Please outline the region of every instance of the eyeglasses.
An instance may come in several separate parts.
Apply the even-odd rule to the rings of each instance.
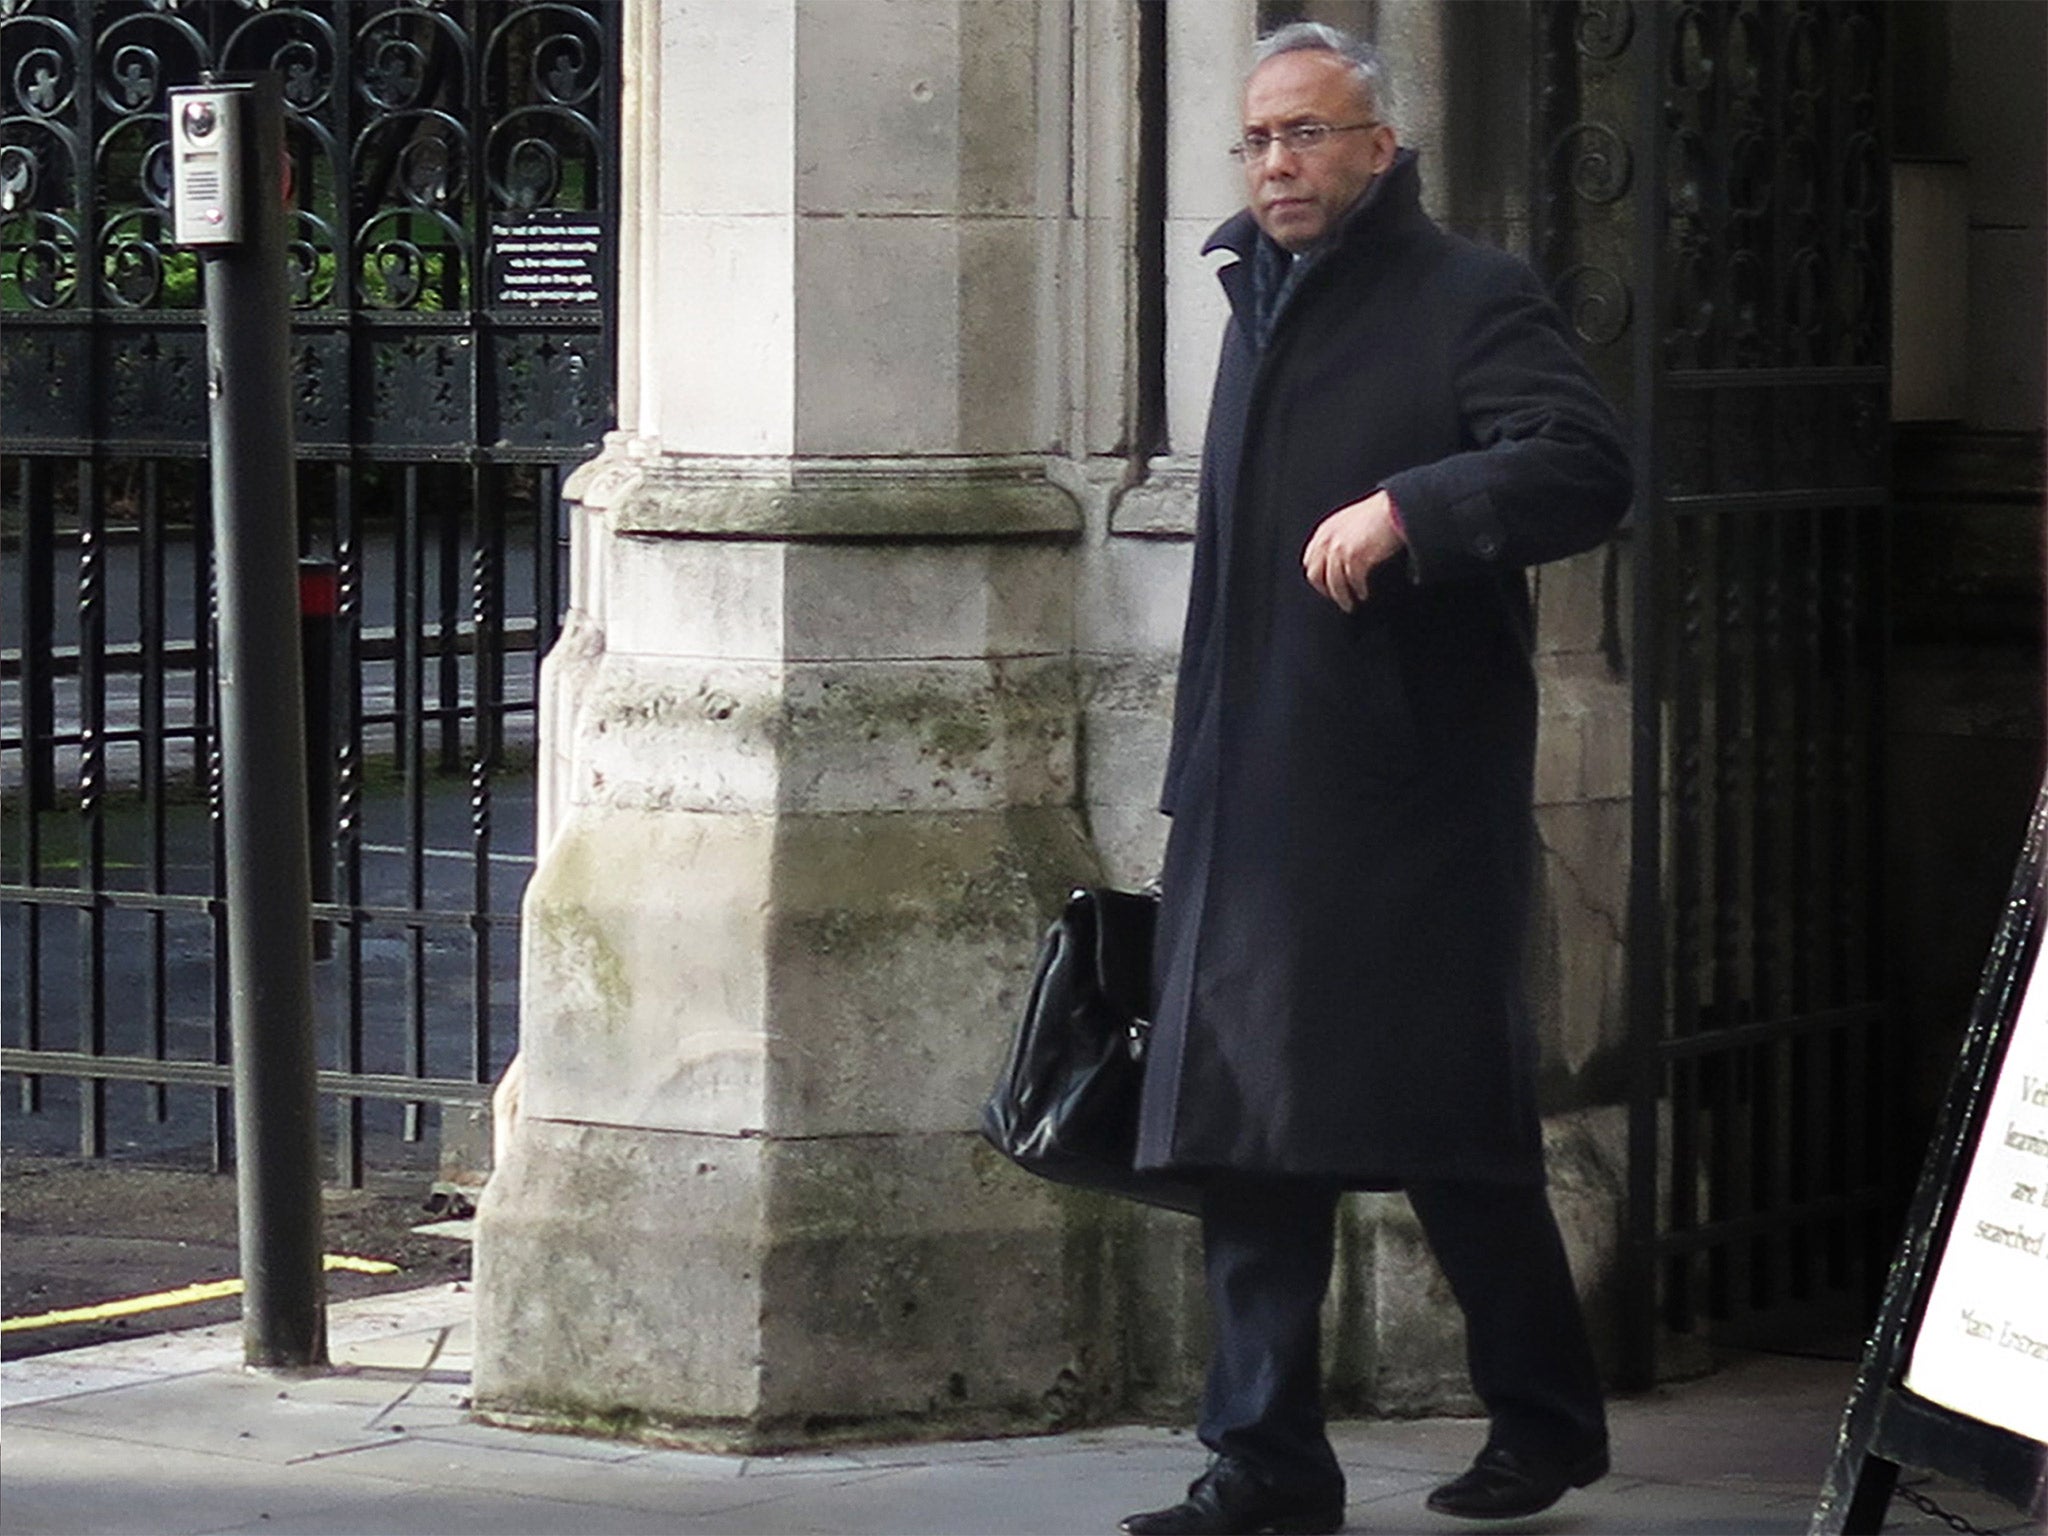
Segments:
[[[1313,152],[1334,134],[1369,130],[1382,126],[1378,121],[1349,125],[1334,125],[1318,122],[1306,122],[1288,126],[1274,133],[1256,130],[1245,133],[1241,139],[1229,147],[1230,155],[1244,164],[1253,165],[1263,162],[1273,145],[1278,143],[1291,153],[1302,154]]]

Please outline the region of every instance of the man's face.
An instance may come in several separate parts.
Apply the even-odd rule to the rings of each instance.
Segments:
[[[1291,150],[1278,136],[1288,128],[1310,123],[1348,129],[1374,122],[1365,93],[1346,60],[1328,51],[1303,50],[1280,54],[1259,65],[1246,82],[1243,110],[1243,133],[1273,137],[1264,156],[1244,158],[1249,205],[1258,226],[1287,251],[1302,251],[1323,238],[1393,160],[1397,145],[1393,129],[1381,123],[1362,131],[1333,132],[1309,150]]]

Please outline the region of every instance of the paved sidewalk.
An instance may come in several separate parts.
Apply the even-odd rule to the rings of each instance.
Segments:
[[[243,1371],[235,1323],[14,1361],[0,1365],[0,1533],[190,1533],[591,1533],[1104,1533],[1128,1510],[1171,1501],[1204,1458],[1184,1431],[1125,1426],[1025,1439],[849,1449],[778,1457],[718,1457],[482,1426],[468,1421],[470,1297],[451,1285],[342,1303],[329,1308],[333,1374],[297,1381]],[[1541,1532],[1714,1533],[1803,1532],[1853,1371],[1844,1363],[1756,1355],[1737,1358],[1712,1378],[1614,1401],[1615,1475],[1535,1520],[1501,1529]],[[1421,1494],[1470,1458],[1478,1428],[1472,1421],[1345,1422],[1334,1435],[1351,1483],[1349,1531],[1422,1533],[1474,1528],[1425,1513]],[[2013,1511],[1973,1494],[1943,1489],[1942,1502],[1982,1524],[2021,1531]],[[1939,1532],[1929,1517],[1896,1504],[1894,1530]]]

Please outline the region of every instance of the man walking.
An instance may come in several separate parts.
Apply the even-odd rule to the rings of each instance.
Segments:
[[[1602,1394],[1564,1252],[1544,1191],[1532,1032],[1519,991],[1531,866],[1535,690],[1526,567],[1598,545],[1626,512],[1631,476],[1617,428],[1535,276],[1516,259],[1445,234],[1422,212],[1416,155],[1398,144],[1378,53],[1337,30],[1304,22],[1263,40],[1245,88],[1240,142],[1249,202],[1208,244],[1238,259],[1220,273],[1231,304],[1205,449],[1199,525],[1163,808],[1171,814],[1157,952],[1158,1005],[1143,1091],[1138,1163],[1202,1178],[1205,1263],[1215,1340],[1199,1432],[1215,1458],[1180,1504],[1125,1519],[1132,1534],[1337,1531],[1344,1519],[1344,1478],[1324,1432],[1317,1323],[1331,1268],[1336,1201],[1345,1188],[1405,1189],[1467,1320],[1469,1367],[1491,1429],[1473,1468],[1429,1495],[1431,1509],[1469,1518],[1524,1517],[1608,1469]]]

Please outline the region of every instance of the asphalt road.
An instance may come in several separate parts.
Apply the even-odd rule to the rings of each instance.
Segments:
[[[110,1160],[98,1163],[8,1151],[0,1163],[0,1317],[12,1322],[230,1278],[238,1273],[234,1177]],[[414,1232],[441,1214],[427,1208],[428,1180],[407,1175],[358,1191],[329,1189],[324,1196],[325,1253],[388,1261],[397,1267],[388,1275],[332,1270],[326,1276],[330,1301],[469,1278],[470,1244],[458,1237]],[[232,1321],[240,1317],[240,1298],[228,1297],[91,1321],[22,1327],[0,1332],[0,1357],[11,1359],[180,1328]]]

